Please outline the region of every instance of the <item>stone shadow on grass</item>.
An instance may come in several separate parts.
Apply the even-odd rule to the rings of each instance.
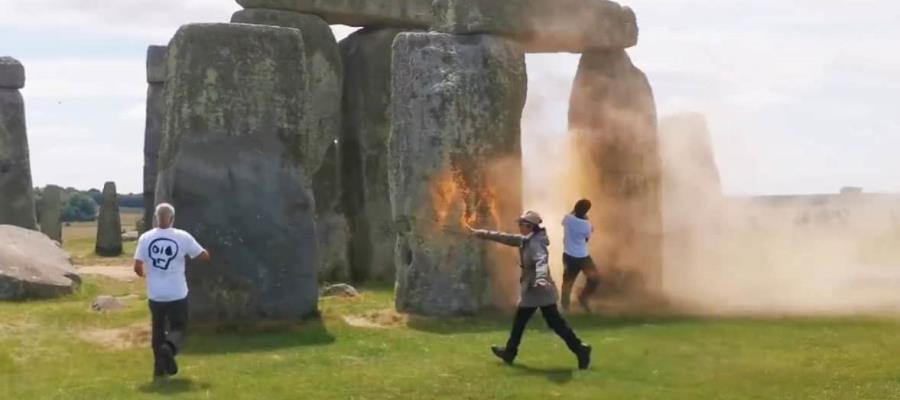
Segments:
[[[199,383],[187,378],[171,378],[167,379],[155,380],[140,386],[138,390],[144,393],[160,394],[165,395],[175,394],[206,390],[212,387],[207,383]]]
[[[296,347],[329,345],[335,342],[336,338],[328,331],[323,321],[317,318],[301,322],[287,322],[242,326],[210,327],[202,327],[195,329],[191,332],[185,352],[189,354],[220,354],[241,353],[272,350]]]
[[[512,368],[522,372],[527,375],[542,376],[554,383],[561,384],[565,384],[573,379],[575,370],[568,368],[538,368],[520,364],[513,364]]]

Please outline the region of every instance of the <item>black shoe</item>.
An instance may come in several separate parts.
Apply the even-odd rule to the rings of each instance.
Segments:
[[[166,374],[171,375],[176,375],[178,372],[178,367],[175,358],[174,352],[172,346],[167,343],[160,346],[160,350],[159,350],[162,363]]]
[[[578,361],[578,365],[580,370],[585,370],[589,368],[591,363],[591,358],[592,348],[590,345],[582,344],[576,354]]]
[[[516,357],[516,354],[509,352],[505,348],[497,346],[491,346],[491,349],[494,355],[504,361],[506,364],[511,365]]]

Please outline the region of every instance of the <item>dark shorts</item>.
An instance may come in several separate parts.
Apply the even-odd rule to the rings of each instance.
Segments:
[[[564,278],[569,278],[573,280],[577,277],[579,273],[593,271],[596,267],[591,257],[589,256],[581,258],[577,257],[573,257],[564,253],[563,258],[563,263],[565,267]]]

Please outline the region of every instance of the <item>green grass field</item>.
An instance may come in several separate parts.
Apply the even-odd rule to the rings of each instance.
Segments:
[[[490,356],[488,346],[505,340],[509,316],[489,316],[475,319],[402,321],[391,316],[392,294],[388,289],[367,291],[358,299],[322,299],[322,320],[261,331],[193,332],[188,352],[180,358],[181,374],[167,382],[151,383],[151,357],[146,344],[148,313],[143,298],[131,301],[125,311],[103,314],[92,312],[88,306],[96,294],[143,294],[142,282],[126,283],[89,277],[80,294],[60,300],[0,304],[0,399],[150,399],[162,397],[208,399],[774,399],[863,399],[884,400],[900,398],[900,321],[885,319],[709,320],[681,317],[607,317],[573,316],[570,321],[582,337],[595,346],[595,364],[590,371],[576,371],[574,359],[538,318],[532,321],[516,366],[507,367]],[[379,327],[348,324],[345,317],[352,317]]]
[[[119,257],[101,257],[94,254],[96,241],[97,223],[93,222],[76,222],[65,224],[63,228],[63,248],[72,255],[72,260],[75,265],[82,266],[122,265],[130,263],[135,248],[136,242],[132,241],[123,243],[123,255]],[[122,209],[120,214],[123,229],[130,231],[134,230],[135,222],[142,217],[142,210],[136,209]]]

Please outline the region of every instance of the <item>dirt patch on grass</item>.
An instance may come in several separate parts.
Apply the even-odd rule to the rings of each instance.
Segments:
[[[132,267],[121,265],[112,266],[94,265],[92,266],[84,266],[76,268],[79,274],[86,275],[93,275],[100,276],[124,282],[133,282],[139,279],[134,273]]]
[[[141,323],[122,328],[112,329],[97,329],[89,330],[80,334],[80,338],[83,340],[108,350],[117,351],[126,350],[138,347],[144,347],[149,345],[150,339],[150,331],[149,326],[145,323]]]
[[[349,315],[343,317],[344,322],[355,327],[379,329],[386,329],[406,327],[409,320],[409,318],[406,314],[402,314],[390,309],[371,311],[361,315]]]

